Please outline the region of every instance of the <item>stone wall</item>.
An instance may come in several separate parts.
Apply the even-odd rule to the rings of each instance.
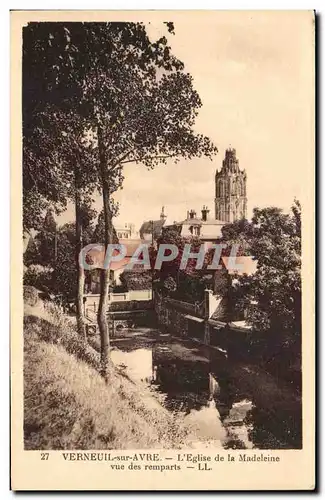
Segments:
[[[202,332],[204,328],[204,322],[203,318],[194,316],[196,310],[196,306],[165,298],[157,294],[155,298],[155,309],[158,325],[164,329],[184,338],[190,336],[200,339],[202,336]],[[193,317],[188,313],[193,312]],[[191,311],[191,306],[194,310]],[[197,324],[194,320],[197,319]],[[197,329],[197,335],[195,334]]]
[[[205,344],[210,345],[233,357],[247,356],[248,352],[249,339],[251,335],[251,330],[246,327],[241,327],[233,323],[228,324],[222,321],[217,321],[211,318],[220,305],[221,299],[214,296],[211,291],[206,290],[204,304],[203,308],[193,304],[183,302],[165,298],[158,294],[155,297],[155,309],[158,325],[163,329],[178,336],[192,338]]]

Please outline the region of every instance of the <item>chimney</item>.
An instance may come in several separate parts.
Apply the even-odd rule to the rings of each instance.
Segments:
[[[190,218],[190,219],[194,219],[196,217],[196,213],[195,210],[191,209],[190,214],[189,212]]]
[[[201,212],[202,214],[202,221],[207,221],[208,216],[209,212],[209,210],[207,206],[203,205]]]

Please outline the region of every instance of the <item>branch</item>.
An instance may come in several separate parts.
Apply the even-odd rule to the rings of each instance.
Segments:
[[[159,159],[163,159],[175,157],[178,155],[157,155],[159,156],[144,157],[137,159],[128,160],[120,162],[120,164],[130,163],[135,162],[141,162],[144,160]]]
[[[32,170],[29,166],[27,162],[27,167],[28,173],[31,178],[33,182],[37,192],[39,192],[38,187],[37,181],[36,180],[32,172]]]
[[[108,169],[108,171],[110,171],[114,170],[117,166],[127,162],[123,162],[124,159],[132,152],[134,148],[133,148],[128,151],[128,152],[121,156],[121,158],[115,162],[113,166]],[[128,161],[132,161],[134,160],[130,160]]]

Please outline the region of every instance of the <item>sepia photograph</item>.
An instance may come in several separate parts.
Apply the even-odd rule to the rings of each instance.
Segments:
[[[208,453],[238,452],[236,462],[279,462],[277,451],[305,449],[303,392],[312,388],[304,384],[304,335],[309,337],[312,351],[314,333],[303,327],[302,267],[313,255],[302,250],[305,239],[313,242],[303,223],[312,219],[314,124],[314,13],[306,11],[210,12],[198,19],[194,14],[168,11],[153,15],[98,20],[86,11],[82,20],[33,17],[22,24],[19,32],[21,56],[21,167],[16,165],[22,185],[19,237],[21,241],[21,289],[14,292],[23,296],[23,315],[20,336],[23,351],[21,428],[24,452],[41,451],[42,461],[52,457],[48,452],[61,450],[64,461],[110,461],[115,450],[133,450],[115,460],[138,460],[137,450],[174,450],[175,454],[151,464],[154,471],[180,471],[182,461],[204,462]]]

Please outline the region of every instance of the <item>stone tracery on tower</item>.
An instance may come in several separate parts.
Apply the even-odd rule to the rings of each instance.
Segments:
[[[236,156],[236,150],[232,148],[226,149],[226,151],[221,170],[216,172],[215,181],[216,196],[215,197],[215,218],[227,222],[232,222],[243,218],[247,218],[247,197],[246,188],[247,178],[246,171],[239,168],[239,162]]]

